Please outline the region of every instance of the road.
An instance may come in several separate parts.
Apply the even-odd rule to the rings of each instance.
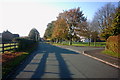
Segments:
[[[84,54],[78,53],[64,48],[68,48],[64,46],[64,47],[61,46],[59,47],[44,43],[40,43],[40,44],[37,50],[28,57],[24,62],[24,63],[20,65],[16,71],[15,70],[11,77],[12,78],[72,78],[70,79],[75,78],[118,78],[118,69],[108,65],[95,60],[89,57],[82,55]],[[74,49],[73,47],[70,48]],[[90,48],[85,48],[88,49]]]

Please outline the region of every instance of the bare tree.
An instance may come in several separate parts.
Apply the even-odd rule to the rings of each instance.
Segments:
[[[95,14],[93,20],[96,24],[96,27],[100,27],[99,28],[101,31],[106,28],[109,27],[111,27],[112,21],[114,17],[115,11],[115,6],[113,4],[109,3],[99,9]]]

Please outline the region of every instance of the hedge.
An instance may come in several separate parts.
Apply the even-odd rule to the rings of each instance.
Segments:
[[[37,47],[38,43],[37,41],[32,40],[25,38],[18,38],[14,40],[18,42],[18,51],[21,51],[28,52],[32,51],[33,48]]]
[[[107,40],[106,45],[106,49],[118,54],[120,54],[120,34],[116,36],[110,36]]]

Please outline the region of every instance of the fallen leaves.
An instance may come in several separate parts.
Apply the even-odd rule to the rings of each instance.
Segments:
[[[2,54],[2,59],[0,59],[0,62],[4,63],[9,61],[13,59],[18,56],[22,55],[23,52],[6,52]]]

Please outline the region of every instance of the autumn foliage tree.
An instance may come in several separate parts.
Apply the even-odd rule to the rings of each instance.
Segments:
[[[61,42],[64,38],[64,40],[67,39],[68,31],[67,23],[66,23],[65,19],[61,18],[60,18],[55,22],[54,26],[55,25],[54,29],[53,30],[52,38],[55,39],[56,39],[57,42]]]
[[[57,19],[54,23],[54,25],[52,22],[52,26],[50,23],[50,26],[48,26],[45,32],[45,33],[44,37],[47,38],[49,37],[50,38],[54,40],[58,40],[55,42],[58,42],[62,40],[68,40],[70,41],[70,45],[71,45],[73,40],[76,40],[80,38],[76,35],[78,35],[76,30],[77,26],[78,28],[80,23],[81,24],[85,22],[86,22],[87,19],[85,18],[83,13],[78,6],[78,8],[77,8],[71,9],[64,11],[58,15]]]
[[[62,13],[60,13],[58,19],[61,18],[63,18],[66,22],[68,25],[68,38],[70,42],[70,46],[72,43],[73,37],[77,35],[75,29],[76,28],[78,27],[79,23],[85,22],[87,20],[84,16],[83,12],[81,11],[79,7],[78,8],[70,9],[66,11],[65,11]]]

